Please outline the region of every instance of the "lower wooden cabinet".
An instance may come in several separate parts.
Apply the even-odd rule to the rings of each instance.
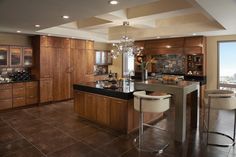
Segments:
[[[40,79],[40,103],[43,103],[53,101],[53,82],[52,78],[43,78],[45,79]]]
[[[132,131],[138,127],[139,113],[134,110],[133,105],[133,99],[127,100],[120,99],[106,96],[98,94],[91,93],[75,90],[74,93],[74,110],[78,113],[80,117],[82,117],[99,124],[113,129],[119,131],[123,132],[128,133]],[[157,119],[163,115],[162,113],[154,113],[156,114],[150,113],[145,113],[145,122],[150,122]]]
[[[38,82],[27,82],[26,85],[26,103],[27,105],[34,104],[38,103]]]
[[[0,110],[6,109],[23,106],[34,104],[37,104],[38,102],[38,81],[34,81],[30,82],[26,82],[14,83],[4,84],[0,84]]]
[[[12,84],[0,84],[0,110],[12,108]]]

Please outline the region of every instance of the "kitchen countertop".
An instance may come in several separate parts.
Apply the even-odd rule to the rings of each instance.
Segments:
[[[108,96],[123,99],[128,100],[133,98],[134,84],[134,82],[132,81],[121,81],[119,87],[112,89],[114,88],[104,88],[102,84],[100,83],[91,82],[76,84],[73,85],[74,90],[78,90],[92,93],[105,95]]]
[[[15,81],[5,82],[1,82],[0,80],[0,84],[6,84],[17,83],[30,82],[39,81],[37,80],[26,80],[24,81]]]

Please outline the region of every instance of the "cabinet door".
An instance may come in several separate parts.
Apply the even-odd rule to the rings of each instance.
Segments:
[[[53,83],[51,78],[46,78],[48,79],[41,79],[40,82],[40,103],[49,102],[53,100]]]
[[[94,95],[92,94],[86,93],[85,96],[85,117],[92,121],[96,121],[96,115],[97,111],[96,113],[97,108]]]
[[[13,67],[20,67],[22,64],[22,48],[18,47],[10,47],[10,66]]]
[[[75,98],[74,101],[74,108],[75,112],[76,112],[80,115],[78,116],[84,117],[85,115],[85,96],[84,92],[76,91],[74,93],[75,96],[73,97]]]
[[[27,82],[26,85],[26,103],[27,105],[34,104],[38,103],[38,82]]]
[[[110,51],[108,52],[107,53],[107,63],[108,65],[112,65],[112,56]]]
[[[70,49],[64,49],[60,48],[59,50],[54,53],[54,60],[53,80],[53,95],[54,101],[57,101],[69,99],[71,95],[71,88],[70,77],[71,73],[70,68],[71,67],[70,62]]]
[[[0,110],[12,108],[12,99],[5,99],[1,100],[0,98]]]
[[[0,67],[7,67],[9,65],[8,62],[8,54],[9,48],[6,46],[0,46]]]
[[[52,72],[53,64],[53,52],[57,51],[57,49],[55,48],[44,47],[40,47],[41,51],[40,49],[40,78],[52,78],[53,74]]]
[[[125,131],[127,126],[127,101],[123,100],[115,99],[111,99],[110,110],[110,126],[114,129],[122,131]]]
[[[23,66],[28,67],[32,66],[33,62],[32,64],[33,59],[33,55],[32,48],[23,48]]]
[[[110,123],[110,99],[106,97],[102,96],[96,96],[96,100],[97,112],[97,122],[98,122],[104,125],[109,125]]]
[[[86,63],[87,61],[86,66],[86,71],[87,69],[86,74],[94,74],[94,50],[88,50],[87,48],[86,53]]]

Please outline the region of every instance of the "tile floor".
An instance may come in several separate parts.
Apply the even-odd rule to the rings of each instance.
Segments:
[[[88,121],[79,118],[73,110],[73,101],[68,101],[47,105],[37,106],[29,108],[19,109],[0,113],[0,157],[46,157],[44,156],[52,157],[116,157],[120,156],[125,157],[153,157],[157,155],[146,152],[140,152],[136,150],[132,142],[137,133],[138,132],[128,135],[123,135],[117,132],[108,129],[102,128]],[[192,131],[188,129],[187,139],[185,143],[178,143],[173,141],[173,127],[174,107],[167,114],[167,119],[162,120],[155,125],[169,130],[169,132],[158,130],[148,129],[145,133],[145,141],[149,144],[157,147],[161,144],[169,143],[169,146],[160,157],[236,157],[236,147],[224,148],[206,146],[202,131]],[[229,119],[221,118],[215,118],[216,120],[214,126],[230,133],[231,132],[233,125],[227,122],[233,120],[232,113],[225,113],[223,112],[217,115],[225,115]]]

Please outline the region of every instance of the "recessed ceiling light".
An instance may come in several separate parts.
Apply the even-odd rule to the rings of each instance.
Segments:
[[[117,5],[119,2],[116,0],[110,0],[109,3],[109,4],[113,5]]]
[[[156,38],[158,39],[162,37],[158,36]]]
[[[63,15],[62,18],[64,19],[68,19],[71,18],[67,15]]]
[[[194,33],[192,35],[194,36],[198,34]]]
[[[21,31],[19,30],[15,31],[18,33],[21,33]]]
[[[49,36],[51,36],[51,34],[46,34]]]
[[[38,24],[36,24],[35,27],[39,28],[41,26]]]

